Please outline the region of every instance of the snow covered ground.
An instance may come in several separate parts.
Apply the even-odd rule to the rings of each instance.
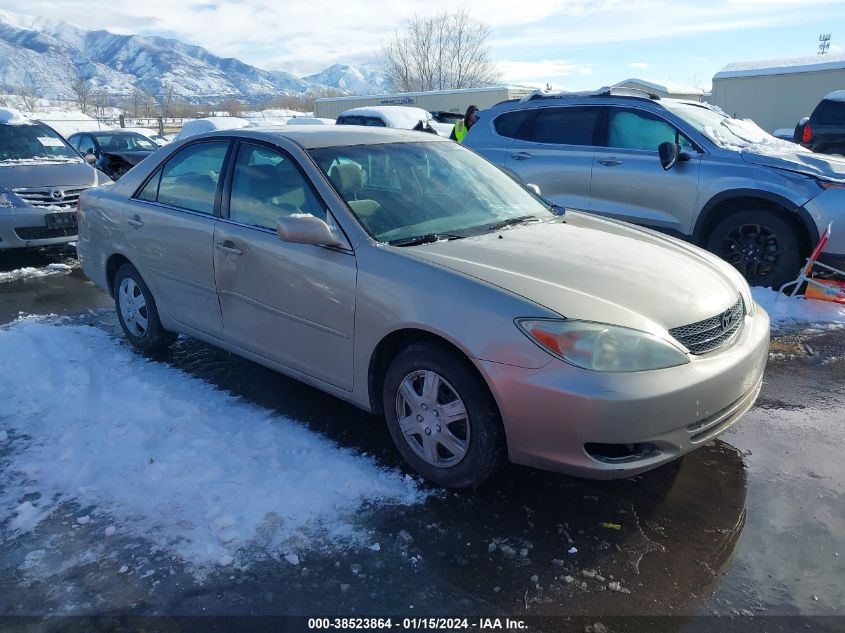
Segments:
[[[811,326],[840,328],[845,327],[845,304],[841,304],[799,297],[792,298],[788,297],[768,288],[754,287],[752,293],[755,300],[766,310],[770,317],[772,330],[777,331],[781,329]]]
[[[297,565],[301,552],[352,543],[368,545],[366,530],[356,518],[362,508],[419,503],[426,495],[413,478],[382,469],[370,458],[339,447],[296,422],[240,400],[167,365],[146,360],[102,330],[52,319],[22,319],[0,331],[0,403],[0,464],[3,474],[0,489],[0,543],[37,529],[43,522],[73,512],[70,530],[88,530],[104,539],[125,538],[146,540],[155,549],[177,558],[199,574],[218,565],[247,566],[256,551]]]

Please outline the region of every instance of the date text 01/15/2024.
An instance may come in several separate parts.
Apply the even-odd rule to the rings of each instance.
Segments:
[[[526,624],[523,620],[507,618],[477,618],[407,617],[399,619],[387,618],[374,618],[358,617],[356,618],[308,618],[308,626],[310,630],[330,629],[357,630],[380,630],[391,629],[416,630],[467,630],[471,629],[480,630],[527,630]]]

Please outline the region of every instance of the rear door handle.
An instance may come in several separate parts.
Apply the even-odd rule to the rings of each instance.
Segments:
[[[215,245],[218,250],[231,254],[239,256],[243,254],[243,251],[235,246],[233,242],[228,240],[223,242],[219,242]]]
[[[598,159],[599,163],[606,166],[617,166],[623,163],[622,159],[615,158],[604,158]]]
[[[143,222],[137,214],[127,219],[127,223],[131,226],[135,228],[140,228],[144,226]]]
[[[516,152],[509,155],[512,159],[520,161],[528,159],[532,157],[532,154],[525,152]]]

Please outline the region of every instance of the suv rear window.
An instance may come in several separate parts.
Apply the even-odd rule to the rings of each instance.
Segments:
[[[505,137],[526,140],[529,138],[530,130],[530,125],[537,113],[536,109],[530,109],[504,113],[497,117],[494,122],[494,126],[498,134]]]
[[[816,108],[812,115],[811,119],[812,123],[824,125],[845,125],[845,101],[831,100],[823,100]]]
[[[534,122],[530,140],[540,143],[589,146],[593,144],[593,134],[598,114],[598,108],[594,107],[555,107],[541,108]]]

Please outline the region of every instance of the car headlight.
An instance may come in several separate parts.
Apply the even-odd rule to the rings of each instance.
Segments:
[[[592,322],[575,320],[519,319],[515,322],[527,336],[556,357],[581,368],[604,372],[632,372],[661,369],[689,363],[689,358],[684,351],[670,342],[648,333],[628,328]]]

